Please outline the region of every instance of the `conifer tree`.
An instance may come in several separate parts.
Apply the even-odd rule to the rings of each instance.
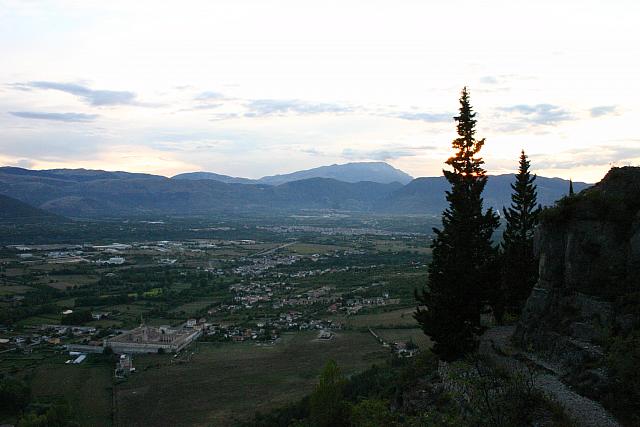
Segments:
[[[503,235],[502,252],[502,286],[506,309],[514,314],[519,314],[537,279],[537,263],[534,256],[533,247],[533,236],[539,220],[539,215],[541,208],[537,203],[537,188],[535,184],[536,176],[529,173],[530,163],[523,149],[522,150],[519,163],[519,169],[515,182],[511,186],[513,192],[511,197],[512,201],[511,206],[503,211],[506,222],[506,228]]]
[[[319,382],[310,396],[310,415],[311,425],[315,427],[339,427],[348,425],[348,420],[347,409],[343,400],[343,391],[345,384],[345,379],[340,370],[337,364],[334,360],[329,360],[326,364],[320,376]]]
[[[573,186],[572,179],[570,179],[569,184],[569,196],[574,196],[574,191]]]
[[[491,237],[499,223],[496,213],[490,209],[484,212],[482,194],[487,181],[486,172],[483,168],[484,161],[478,154],[486,140],[475,138],[475,115],[470,104],[469,94],[465,86],[461,94],[459,114],[456,118],[458,137],[451,143],[456,154],[445,162],[453,169],[443,171],[452,189],[445,194],[449,205],[442,215],[442,229],[434,229],[435,236],[432,246],[432,261],[429,267],[429,284],[421,293],[416,290],[415,295],[419,304],[414,315],[424,332],[434,343],[433,351],[443,360],[455,360],[476,349],[482,329],[480,318],[487,301],[489,287],[496,281],[495,261],[498,250],[491,245]]]

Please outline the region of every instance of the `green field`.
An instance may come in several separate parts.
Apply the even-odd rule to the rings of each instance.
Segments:
[[[134,327],[140,324],[147,316],[147,313],[153,308],[144,306],[138,303],[132,303],[130,304],[124,304],[106,307],[102,311],[107,311],[112,313],[108,320],[107,318],[105,323],[109,325],[118,323],[127,327]],[[115,312],[119,312],[116,315]]]
[[[432,254],[432,249],[429,247],[417,246],[413,246],[402,240],[376,240],[373,242],[376,250],[383,252],[389,252],[408,251],[428,255]]]
[[[118,328],[122,327],[124,323],[123,322],[119,320],[106,318],[107,319],[95,320],[85,323],[86,326],[92,326],[98,328]],[[145,321],[146,323],[146,318]]]
[[[332,251],[337,251],[350,249],[349,247],[341,246],[319,244],[296,243],[286,247],[289,252],[295,253],[300,255],[323,254]]]
[[[33,289],[31,287],[23,285],[0,285],[0,296],[19,294],[23,294]]]
[[[98,281],[98,277],[94,275],[48,275],[50,276],[43,277],[40,282],[56,289],[63,290],[70,288],[74,286],[85,286],[96,283]]]
[[[411,329],[402,328],[400,329],[383,329],[375,330],[376,334],[382,337],[386,341],[390,343],[397,342],[406,342],[410,340],[417,344],[422,349],[430,348],[432,344],[430,340],[421,329],[417,328]]]
[[[55,401],[61,398],[66,399],[80,425],[93,426],[112,426],[112,383],[113,371],[111,365],[106,363],[92,363],[90,358],[80,365],[64,364],[65,358],[56,357],[39,366],[33,373],[32,388],[33,398],[44,401]]]
[[[43,324],[57,324],[61,323],[61,314],[44,314],[42,315],[29,317],[18,322],[17,325],[22,327],[35,326],[39,327]]]
[[[316,332],[286,334],[276,346],[258,346],[252,343],[236,344],[215,344],[199,343],[191,362],[171,365],[172,356],[142,356],[133,359],[138,371],[128,381],[117,386],[118,425],[139,426],[228,425],[234,417],[246,418],[252,416],[256,410],[263,411],[299,399],[311,391],[322,368],[328,359],[334,358],[346,374],[366,369],[370,365],[384,361],[389,353],[368,333],[348,331],[339,331],[334,339],[327,341],[318,341]]]
[[[8,374],[12,375],[21,371],[37,367],[44,361],[51,357],[51,353],[46,354],[40,353],[35,353],[27,355],[13,351],[14,352],[5,352],[0,355],[0,375]]]
[[[346,327],[355,328],[380,327],[389,328],[396,327],[417,326],[417,323],[413,317],[413,312],[416,310],[413,307],[409,308],[403,308],[385,312],[381,312],[369,314],[361,314],[348,316],[336,319],[337,320],[345,323]]]
[[[184,312],[186,316],[191,316],[208,307],[216,302],[216,300],[210,299],[206,299],[195,301],[178,306],[170,311],[170,313],[177,313]]]
[[[108,307],[103,310],[106,311],[119,311],[123,315],[134,316],[138,316],[147,312],[152,308],[144,306],[140,303],[132,303],[130,304],[122,304]]]
[[[66,298],[68,299],[59,300],[55,302],[56,305],[60,307],[67,308],[71,308],[75,307],[75,302],[76,298]]]

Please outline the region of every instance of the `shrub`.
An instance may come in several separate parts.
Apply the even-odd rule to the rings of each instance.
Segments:
[[[363,400],[351,407],[350,412],[350,418],[351,426],[356,427],[370,427],[387,426],[392,424],[394,417],[389,409],[389,404],[386,400],[372,399],[366,399],[368,400]]]
[[[553,403],[540,391],[534,387],[537,373],[533,368],[524,368],[514,373],[509,372],[495,365],[491,360],[477,356],[462,362],[457,362],[449,367],[449,375],[450,390],[456,397],[464,409],[463,413],[468,414],[465,418],[468,425],[477,425],[503,427],[516,427],[530,425],[541,418],[549,418],[553,420],[555,425],[570,425],[561,407]]]
[[[625,337],[620,337],[614,338],[608,352],[606,360],[607,365],[612,384],[609,389],[609,393],[605,400],[605,404],[610,407],[623,418],[628,420],[630,425],[640,425],[640,371],[638,368],[640,365],[640,330],[636,329],[630,333]]]
[[[30,396],[30,389],[24,382],[14,378],[9,377],[0,378],[0,409],[15,413],[22,411],[26,407],[29,402]]]

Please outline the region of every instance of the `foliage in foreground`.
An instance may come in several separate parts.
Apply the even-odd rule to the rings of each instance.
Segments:
[[[533,387],[534,372],[524,372],[511,375],[500,369],[488,361],[475,357],[449,364],[440,364],[432,353],[426,352],[413,359],[393,359],[383,366],[374,366],[366,371],[348,378],[343,377],[334,361],[329,361],[320,376],[318,385],[310,395],[291,405],[263,414],[257,414],[254,419],[238,426],[283,427],[291,426],[302,427],[341,426],[360,427],[395,426],[448,426],[473,427],[477,426],[516,427],[537,425],[542,426],[571,426],[560,407],[554,404]]]
[[[57,402],[43,403],[31,400],[31,391],[28,385],[24,382],[18,379],[11,377],[5,376],[0,378],[0,413],[4,416],[10,416],[18,420],[17,427],[73,427],[79,425],[73,421],[73,415],[67,403],[63,401]]]
[[[478,356],[474,356],[462,362],[456,362],[448,366],[445,374],[448,378],[449,391],[459,401],[463,401],[461,407],[465,409],[464,425],[473,426],[529,426],[534,425],[557,426],[570,426],[571,423],[564,413],[562,407],[548,399],[545,394],[534,387],[537,371],[527,368],[511,373],[496,365],[491,360]]]
[[[640,425],[640,372],[638,368],[640,364],[640,329],[636,329],[626,336],[614,338],[607,354],[607,366],[611,380],[611,385],[604,399],[605,405],[610,408],[629,425]]]

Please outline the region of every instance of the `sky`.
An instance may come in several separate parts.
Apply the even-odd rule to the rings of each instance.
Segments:
[[[204,171],[253,178],[331,164],[359,161],[384,161],[416,177],[441,175],[444,161],[452,154],[451,142],[455,135],[455,117],[461,89],[467,85],[477,117],[477,136],[487,140],[481,153],[491,174],[515,172],[521,148],[529,155],[534,173],[596,183],[610,167],[640,164],[640,34],[638,1],[434,1],[325,0],[321,1],[222,0],[210,1],[70,1],[0,0],[0,165],[34,168],[83,168],[145,172],[169,176],[186,171]]]

